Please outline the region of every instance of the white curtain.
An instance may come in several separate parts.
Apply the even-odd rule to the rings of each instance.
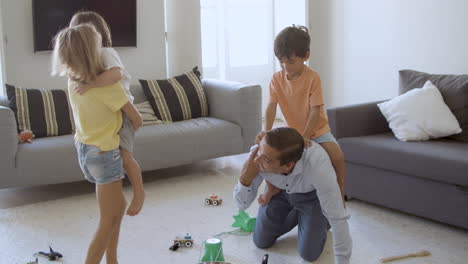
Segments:
[[[268,99],[268,86],[273,73],[279,69],[273,50],[273,41],[276,34],[285,27],[293,24],[300,25],[306,25],[307,17],[307,0],[201,0],[201,18],[202,56],[204,77],[237,81],[259,84],[262,86],[263,100],[263,110]]]
[[[200,14],[200,0],[165,0],[165,14],[167,54],[166,59],[166,65],[168,77],[179,75],[190,70],[195,66],[202,67],[201,52],[201,37]]]

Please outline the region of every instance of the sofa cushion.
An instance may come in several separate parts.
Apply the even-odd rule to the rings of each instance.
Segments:
[[[402,141],[426,141],[430,139],[446,137],[459,133],[462,131],[456,118],[445,103],[438,88],[433,85],[429,80],[423,87],[414,89],[385,102],[377,104],[388,123],[396,138]]]
[[[153,109],[148,101],[143,101],[145,102],[138,103],[134,103],[135,106],[138,111],[141,115],[143,120],[143,126],[159,124],[163,124],[163,122],[157,118],[155,114]]]
[[[208,116],[208,103],[200,79],[200,73],[196,66],[192,71],[166,80],[139,80],[147,97],[157,117],[164,122],[172,122]]]
[[[27,130],[32,131],[36,138],[71,134],[74,130],[74,126],[72,114],[65,90],[27,89],[21,88],[6,84],[6,90],[9,102],[9,107],[15,112],[15,116],[17,120],[18,130],[23,131]]]
[[[130,92],[134,98],[134,99],[133,103],[136,104],[148,101],[148,99],[141,85],[139,84],[133,84],[131,85],[130,86]]]
[[[468,143],[447,139],[434,140],[423,142],[404,142],[396,140],[391,133],[366,136],[343,138],[338,140],[341,147],[345,155],[346,162],[349,162],[387,170],[447,183],[468,186]]]
[[[422,87],[428,79],[439,89],[445,102],[457,119],[463,131],[460,133],[449,137],[458,140],[468,142],[468,75],[455,75],[435,74],[431,74],[410,70],[401,70],[399,73],[399,92],[402,94],[412,89]]]
[[[19,171],[18,176],[19,178],[15,180],[17,185],[27,186],[42,185],[45,183],[60,183],[85,180],[81,171],[78,162],[76,149],[74,145],[74,140],[73,135],[65,135],[63,136],[39,138],[34,140],[31,144],[26,143],[18,145],[18,149],[16,157],[16,166]]]
[[[243,141],[241,127],[233,123],[216,118],[206,117],[171,123],[141,127],[136,133],[134,156],[144,171],[175,166],[208,159],[218,157],[236,154],[243,152]]]
[[[243,142],[241,128],[236,124],[219,119],[207,117],[166,124],[141,127],[136,133],[134,156],[139,163],[143,171],[147,171],[175,166],[218,157],[243,153]],[[33,144],[20,144],[17,155],[17,166],[20,171],[20,179],[16,179],[16,184],[25,186],[30,185],[42,185],[49,182],[59,183],[85,180],[79,167],[74,142],[72,135],[34,139]]]

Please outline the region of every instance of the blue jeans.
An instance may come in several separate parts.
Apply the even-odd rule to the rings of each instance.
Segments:
[[[320,204],[315,191],[307,193],[301,193],[287,194],[284,190],[273,196],[269,204],[259,208],[253,238],[255,245],[259,248],[268,248],[272,246],[280,236],[287,233],[298,224],[298,250],[301,257],[307,261],[315,261],[322,253],[327,237],[328,221],[322,212]]]

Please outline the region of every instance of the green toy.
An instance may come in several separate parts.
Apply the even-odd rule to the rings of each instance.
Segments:
[[[238,214],[233,216],[234,220],[232,227],[237,227],[237,229],[232,231],[224,232],[220,233],[216,235],[212,238],[207,240],[203,243],[205,249],[204,254],[202,258],[199,257],[200,264],[205,263],[228,263],[224,262],[224,258],[222,246],[221,236],[226,235],[250,235],[254,230],[256,222],[256,218],[250,217],[250,215],[243,210],[239,210]],[[200,250],[200,257],[203,248],[203,246]]]
[[[253,232],[256,224],[256,218],[250,217],[250,215],[244,211],[243,210],[239,210],[239,213],[233,217],[235,221],[234,222],[232,225],[232,227],[239,227],[242,231],[247,232]]]
[[[206,240],[204,244],[205,248],[205,253],[201,260],[202,263],[206,262],[219,261],[225,261],[222,248],[222,243],[220,239],[216,238],[213,238]]]

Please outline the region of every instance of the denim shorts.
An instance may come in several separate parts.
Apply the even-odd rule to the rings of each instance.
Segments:
[[[76,141],[76,146],[78,153],[79,164],[83,172],[86,179],[91,182],[97,184],[107,184],[124,178],[123,162],[119,148],[109,151],[101,151],[98,147],[91,145],[87,145]]]
[[[338,144],[337,140],[335,138],[331,132],[328,132],[320,136],[315,138],[312,138],[310,139],[319,144],[330,142]]]

